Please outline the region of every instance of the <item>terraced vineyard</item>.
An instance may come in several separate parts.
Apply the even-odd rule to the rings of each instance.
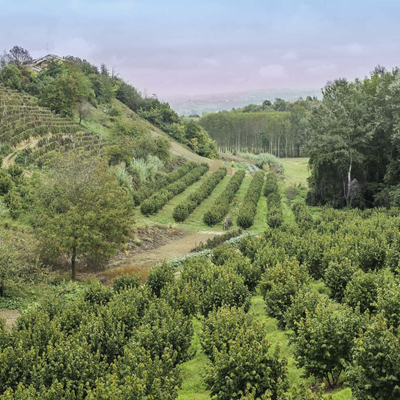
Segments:
[[[56,115],[48,109],[39,106],[35,98],[4,87],[0,85],[0,155],[7,156],[8,162],[11,158],[16,162],[25,166],[34,165],[41,166],[54,156],[56,152],[64,152],[73,150],[78,148],[87,151],[98,151],[102,146],[101,138],[93,132],[82,132],[82,128],[71,119]]]

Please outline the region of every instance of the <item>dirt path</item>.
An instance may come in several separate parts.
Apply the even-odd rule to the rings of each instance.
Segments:
[[[18,145],[13,152],[5,157],[3,161],[3,168],[7,168],[10,166],[15,164],[16,155],[17,152],[23,150],[27,148],[33,148],[38,143],[39,139],[35,139],[31,140],[28,140],[28,142],[23,142],[18,144]]]
[[[201,242],[205,242],[221,232],[208,232],[205,231],[192,234],[172,241],[159,247],[146,251],[130,255],[114,264],[114,267],[103,272],[99,273],[98,277],[107,280],[107,281],[117,276],[132,273],[139,273],[144,278],[145,278],[150,267],[165,260],[169,260],[186,255]]]
[[[6,329],[9,331],[11,331],[12,326],[16,323],[16,321],[21,314],[20,311],[16,310],[0,309],[0,319],[3,318],[6,320]]]

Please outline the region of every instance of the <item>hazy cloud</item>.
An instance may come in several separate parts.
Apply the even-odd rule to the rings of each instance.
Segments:
[[[272,64],[263,67],[259,69],[259,75],[265,78],[272,78],[270,79],[279,78],[285,78],[288,76],[285,71],[285,67],[281,65],[277,64]]]

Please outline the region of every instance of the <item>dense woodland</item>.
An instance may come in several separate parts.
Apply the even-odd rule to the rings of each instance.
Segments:
[[[328,83],[323,92],[323,99],[321,105],[313,110],[310,120],[310,136],[308,145],[311,171],[309,205],[329,204],[335,207],[351,206],[355,207],[394,206],[399,205],[399,193],[400,171],[399,167],[400,97],[400,77],[399,70],[387,71],[382,67],[377,67],[369,77],[351,82],[343,79]]]
[[[318,100],[309,96],[306,100],[299,100],[295,102],[288,102],[277,98],[273,104],[267,100],[261,105],[249,105],[239,109],[233,109],[229,112],[210,113],[206,114],[200,119],[200,123],[217,143],[219,150],[234,152],[245,151],[253,153],[268,152],[279,157],[297,157],[306,155],[306,136],[309,124],[308,117],[311,110],[319,104]]]

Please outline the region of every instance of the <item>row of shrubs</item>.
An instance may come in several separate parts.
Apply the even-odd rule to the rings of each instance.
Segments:
[[[181,204],[175,207],[173,211],[173,217],[176,222],[181,222],[185,221],[188,217],[205,199],[209,197],[214,189],[222,179],[226,176],[227,169],[223,167],[216,171],[204,181],[200,187],[194,193],[190,194],[188,198]]]
[[[133,193],[133,199],[137,207],[145,200],[155,193],[155,192],[180,179],[187,174],[197,166],[196,162],[191,161],[186,163],[182,166],[176,169],[172,172],[167,174],[162,174],[157,175],[155,181],[150,184],[145,185],[137,191]]]
[[[217,199],[214,204],[212,208],[204,214],[203,220],[207,225],[211,226],[221,222],[228,212],[231,203],[236,193],[239,189],[241,185],[245,175],[245,170],[238,170],[233,176],[225,189]]]
[[[163,189],[153,195],[142,203],[140,209],[142,213],[147,216],[153,214],[157,212],[169,201],[175,196],[183,192],[186,188],[190,186],[195,182],[199,180],[209,169],[209,164],[203,163],[197,166],[190,172],[180,179],[172,183]]]
[[[296,223],[301,227],[306,228],[310,228],[313,224],[313,219],[308,207],[306,205],[299,203],[297,203],[293,205],[292,210],[295,217]]]
[[[268,207],[267,218],[267,223],[269,227],[273,228],[281,226],[284,220],[281,201],[281,197],[279,192],[278,181],[277,175],[273,172],[269,172],[267,175],[266,182],[264,189],[264,195],[267,196],[267,203]]]
[[[241,242],[240,249],[252,262],[253,267],[262,271],[259,287],[264,297],[267,315],[277,319],[279,328],[288,330],[294,356],[298,367],[302,368],[306,376],[334,387],[343,382],[351,387],[353,397],[357,399],[388,399],[397,397],[397,384],[400,380],[399,360],[400,302],[399,282],[400,238],[399,230],[400,222],[399,210],[337,211],[326,209],[316,219],[303,226],[283,225],[279,228],[266,230],[264,237],[248,237]],[[316,285],[315,279],[320,280]]]
[[[246,193],[242,207],[239,212],[237,220],[237,225],[244,229],[248,229],[253,225],[255,216],[257,211],[257,206],[263,184],[264,180],[264,172],[260,169],[254,176]]]

